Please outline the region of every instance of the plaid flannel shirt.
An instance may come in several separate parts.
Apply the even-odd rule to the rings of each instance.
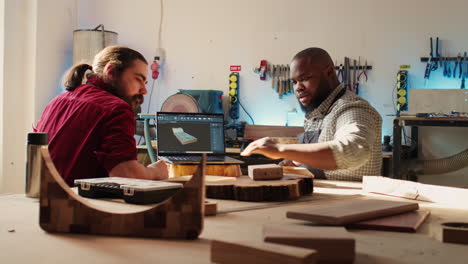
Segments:
[[[327,179],[334,180],[357,181],[361,181],[363,175],[380,175],[382,162],[381,139],[381,133],[382,119],[378,112],[365,100],[350,91],[346,91],[343,96],[333,103],[333,101],[344,85],[340,84],[317,108],[307,113],[305,117],[304,126],[305,131],[312,131],[321,129],[321,133],[317,142],[328,142],[332,150],[337,166],[337,170],[324,171]]]

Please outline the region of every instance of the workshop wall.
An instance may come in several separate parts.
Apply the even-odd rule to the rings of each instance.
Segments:
[[[21,0],[5,0],[4,9],[5,13],[4,26],[4,42],[3,74],[4,78],[0,85],[1,97],[1,106],[0,131],[2,159],[1,157],[0,192],[8,192],[19,193],[24,191],[26,146],[26,139],[27,133],[32,131],[32,127],[36,123],[45,107],[50,100],[62,91],[60,83],[61,76],[71,64],[72,44],[72,32],[76,27],[76,12],[77,0],[43,0],[39,1]]]
[[[419,58],[429,54],[429,37],[440,37],[442,54],[453,56],[467,48],[468,42],[464,29],[464,11],[468,6],[468,2],[463,0],[441,1],[437,0],[389,1],[361,0],[352,1],[306,0],[285,1],[281,0],[235,1],[203,0],[196,1],[166,0],[164,6],[162,30],[160,42],[167,55],[160,76],[156,83],[149,112],[157,112],[166,98],[181,89],[209,89],[222,90],[227,96],[229,65],[241,65],[240,80],[240,100],[257,124],[268,125],[285,125],[288,110],[297,109],[299,114],[292,116],[297,126],[302,124],[303,116],[293,95],[286,96],[281,101],[271,88],[271,80],[260,81],[259,76],[252,71],[263,58],[274,64],[287,64],[296,52],[308,47],[316,46],[326,48],[333,58],[340,62],[346,56],[357,59],[359,55],[372,66],[368,82],[361,85],[361,95],[371,103],[383,117],[383,135],[392,135],[392,124],[394,109],[396,74],[401,64],[409,64],[409,84],[411,88],[460,88],[460,80],[443,78],[441,70],[432,73],[428,82],[423,79],[426,64],[420,62]],[[102,22],[109,29],[119,32],[119,43],[133,47],[143,52],[147,59],[151,60],[158,45],[158,33],[160,13],[160,2],[152,0],[134,2],[122,0],[81,0],[79,7],[79,27],[91,28]],[[444,129],[421,128],[422,157],[428,159],[449,156],[468,147],[465,129]],[[468,186],[468,168],[450,174],[420,177],[420,181],[462,186]],[[252,123],[245,112],[240,110],[240,119]],[[143,109],[147,109],[148,97]]]
[[[160,78],[156,81],[149,112],[157,112],[166,98],[181,89],[209,89],[222,90],[227,98],[229,65],[241,65],[240,100],[257,124],[270,125],[285,125],[288,110],[296,108],[298,113],[294,118],[299,126],[302,122],[302,115],[292,94],[280,100],[271,88],[271,80],[261,81],[252,70],[263,58],[274,64],[287,64],[296,52],[308,47],[316,46],[325,48],[339,62],[346,56],[357,59],[359,55],[372,66],[368,82],[361,86],[362,95],[380,112],[384,119],[383,135],[392,135],[392,116],[386,116],[394,113],[394,99],[395,76],[401,64],[410,64],[410,88],[459,88],[459,80],[443,79],[441,71],[433,72],[428,83],[423,80],[425,65],[418,59],[429,54],[429,36],[440,36],[442,53],[454,56],[468,47],[468,39],[464,33],[464,13],[468,6],[468,2],[463,0],[437,0],[389,1],[357,0],[353,1],[327,0],[259,0],[255,1],[199,0],[165,0],[160,45],[166,51]],[[160,13],[160,1],[150,0],[129,1],[123,0],[43,0],[39,1],[17,0],[5,0],[4,78],[1,89],[2,115],[0,122],[3,156],[1,160],[0,191],[21,192],[24,186],[25,138],[49,101],[61,91],[60,78],[71,65],[72,49],[72,33],[74,29],[92,28],[103,23],[106,29],[119,32],[119,43],[140,50],[150,62],[157,48]],[[422,157],[435,158],[452,154],[467,147],[466,129],[421,129]],[[421,181],[468,187],[468,169],[435,178],[423,177]],[[252,123],[241,109],[239,119]],[[149,94],[142,109],[148,109]],[[152,85],[151,79],[148,84],[149,91]]]

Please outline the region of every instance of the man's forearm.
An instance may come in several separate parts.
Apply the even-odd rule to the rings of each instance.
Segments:
[[[312,167],[321,169],[326,170],[335,170],[337,167],[335,159],[332,150],[327,142],[320,142],[322,143],[300,144],[279,144],[278,149],[282,157],[289,160],[293,160]]]

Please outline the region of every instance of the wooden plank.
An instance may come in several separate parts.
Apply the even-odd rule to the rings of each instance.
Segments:
[[[406,232],[415,233],[422,224],[427,218],[430,214],[430,211],[420,210],[416,210],[418,211],[413,211],[396,215],[363,221],[358,222],[345,226],[348,228],[362,229],[377,230],[387,231]]]
[[[221,165],[206,165],[206,175],[214,175],[232,177],[238,177],[242,175],[240,165],[236,164],[225,164]],[[176,164],[169,164],[169,178],[172,178],[181,176],[190,175],[194,174],[197,169],[198,165]]]
[[[206,194],[207,198],[258,202],[263,201],[282,201],[296,199],[303,195],[307,195],[313,193],[313,178],[307,176],[297,175],[288,175],[283,176],[282,180],[260,181],[255,181],[246,176],[241,176],[234,181],[216,182],[210,182],[206,184]]]
[[[265,242],[269,242],[318,250],[318,262],[335,263],[353,263],[355,256],[355,238],[343,227],[331,227],[315,226],[293,225],[284,225],[272,224],[263,226],[263,237]]]
[[[463,205],[468,199],[468,189],[425,184],[411,181],[400,180],[377,176],[363,176],[363,191],[380,194],[405,198],[415,200],[434,202],[455,205]]]
[[[338,225],[342,225],[375,218],[392,215],[405,212],[417,210],[419,207],[418,203],[410,202],[400,202],[372,199],[353,199],[326,204],[310,206],[302,209],[293,210],[287,212],[287,217],[290,218],[315,222],[323,224]]]
[[[296,137],[300,134],[304,132],[304,127],[284,126],[275,126],[253,125],[246,125],[244,131],[244,138],[249,139],[253,139],[253,140],[265,137]]]
[[[317,256],[317,252],[314,250],[275,244],[258,241],[229,241],[213,240],[211,243],[211,261],[215,263],[224,264],[268,264],[272,263],[281,264],[297,264],[316,263]]]
[[[445,242],[461,244],[468,244],[468,223],[458,222],[446,222],[448,223],[443,223],[441,224],[442,228],[442,241]]]

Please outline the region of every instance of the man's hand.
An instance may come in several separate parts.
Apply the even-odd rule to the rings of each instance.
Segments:
[[[156,162],[148,165],[149,168],[152,168],[157,169],[158,173],[157,172],[157,177],[153,179],[159,180],[163,180],[168,179],[168,167],[166,163],[163,160],[159,160]]]
[[[255,141],[249,144],[244,150],[241,154],[243,156],[249,156],[253,154],[261,154],[265,156],[273,159],[277,159],[282,158],[281,156],[280,149],[282,144],[277,143],[269,137],[265,137]]]

